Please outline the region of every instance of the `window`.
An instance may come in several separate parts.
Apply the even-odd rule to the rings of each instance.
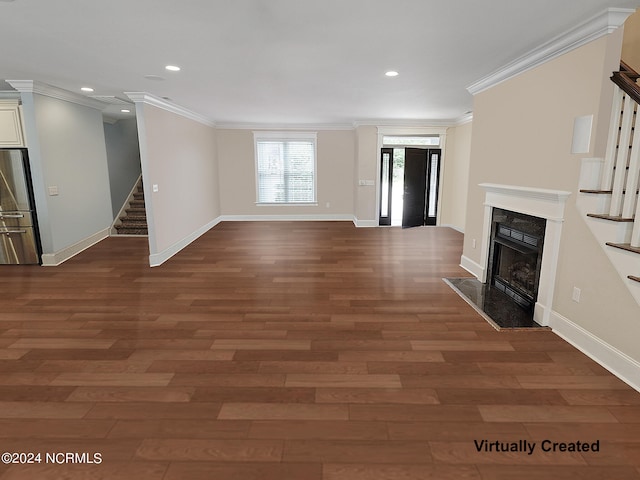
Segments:
[[[256,167],[256,176],[257,204],[316,204],[316,133],[254,132]]]
[[[440,144],[440,135],[416,136],[387,136],[386,134],[383,138],[383,145],[388,146],[396,146],[419,147],[438,147]]]

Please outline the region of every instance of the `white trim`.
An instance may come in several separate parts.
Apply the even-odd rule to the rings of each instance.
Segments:
[[[159,266],[178,253],[198,238],[221,222],[221,217],[218,217],[200,228],[161,252],[149,255],[149,261],[151,267]]]
[[[468,112],[457,118],[454,123],[455,126],[461,126],[472,122],[473,120],[473,112]]]
[[[102,111],[107,105],[102,102],[93,99],[89,97],[46,84],[38,81],[30,80],[4,80],[20,93],[34,93],[92,108],[98,110]]]
[[[3,90],[1,91],[0,92],[0,99],[7,99],[14,100],[12,99],[20,100],[21,96],[20,97],[20,92],[11,90]]]
[[[445,227],[450,228],[460,233],[464,234],[464,229],[455,225],[451,224],[442,224],[441,227]]]
[[[462,254],[461,258],[460,267],[464,269],[473,275],[480,281],[485,275],[485,268],[468,257]]]
[[[552,311],[550,321],[553,332],[575,347],[589,357],[636,390],[640,392],[640,363],[570,320],[555,311]]]
[[[147,104],[195,121],[204,125],[212,127],[216,127],[215,122],[207,117],[192,111],[186,108],[154,95],[144,92],[124,92],[124,94],[136,104],[142,103]]]
[[[536,67],[612,32],[623,24],[629,15],[636,11],[632,9],[609,8],[548,41],[467,87],[468,91],[473,95],[477,94],[524,72]]]
[[[378,227],[379,225],[377,221],[375,220],[362,220],[358,219],[355,217],[352,218],[353,222],[355,226],[359,228],[363,228]]]
[[[352,221],[354,220],[352,215],[344,214],[317,214],[310,215],[300,214],[298,215],[223,215],[220,217],[220,221],[270,221]]]
[[[216,123],[216,127],[219,129],[238,130],[260,130],[271,131],[275,130],[296,131],[329,131],[342,130],[351,131],[356,128],[351,124],[270,124],[266,123],[262,124],[258,123],[239,123],[229,122],[227,123]]]
[[[364,119],[364,120],[353,121],[353,127],[356,128],[362,126],[373,126],[387,128],[399,128],[405,130],[408,128],[417,128],[417,129],[434,127],[445,128],[452,126],[456,120],[454,119],[428,120],[430,119],[412,120],[378,119]]]
[[[110,228],[105,228],[82,240],[57,252],[53,253],[42,254],[42,266],[57,266],[68,260],[74,256],[89,248],[110,236],[109,235]]]

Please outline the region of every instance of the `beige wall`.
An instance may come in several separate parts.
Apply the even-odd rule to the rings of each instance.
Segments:
[[[154,258],[162,258],[193,238],[194,234],[214,222],[220,215],[216,158],[215,129],[185,117],[148,104],[139,104],[137,110],[141,157],[149,230],[150,255],[154,264]],[[158,192],[152,192],[153,183],[158,185]]]
[[[619,60],[622,37],[619,31],[588,44],[474,96],[474,116],[464,249],[463,255],[475,262],[480,263],[480,243],[482,231],[484,194],[477,184],[486,182],[573,191],[567,203],[561,242],[553,309],[585,330],[635,359],[640,360],[636,339],[640,337],[640,309],[609,262],[601,246],[596,241],[576,207],[576,201],[581,155],[570,154],[574,118],[594,114],[595,130],[590,153],[583,157],[601,155],[609,116],[604,98],[610,98],[611,86],[607,78]],[[570,300],[574,285],[583,291],[580,304]],[[478,249],[472,248],[472,239],[478,239]]]
[[[220,129],[217,133],[220,183],[221,214],[228,217],[239,216],[284,216],[349,220],[353,218],[354,192],[354,169],[355,147],[354,131],[350,130],[317,131],[317,206],[256,206],[255,162],[253,132],[249,130]]]
[[[440,190],[441,196],[440,224],[452,227],[464,231],[467,203],[467,189],[469,177],[469,169],[471,142],[472,122],[447,129],[445,154],[443,158],[443,183]]]
[[[624,28],[624,32],[622,52],[621,58],[631,67],[638,72],[640,72],[640,10],[632,15],[625,21]]]
[[[355,192],[355,217],[357,225],[372,226],[378,225],[376,198],[376,189],[378,185],[378,138],[377,127],[373,126],[361,126],[356,129],[357,154],[355,167],[356,177],[354,186]],[[358,180],[374,180],[375,186],[358,186]]]

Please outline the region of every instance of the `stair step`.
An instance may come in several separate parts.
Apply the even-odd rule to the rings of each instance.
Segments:
[[[581,188],[580,193],[599,194],[613,194],[612,190],[607,190],[587,189],[582,189]],[[623,194],[626,194],[626,190],[623,190]],[[640,190],[635,193],[640,193]]]
[[[606,245],[609,246],[627,251],[635,253],[640,254],[640,247],[632,247],[630,244],[607,242]]]
[[[137,199],[144,200],[144,192],[134,192],[133,195],[134,198]]]
[[[581,193],[598,194],[612,194],[612,190],[605,190],[585,189],[581,189],[580,191]]]
[[[143,211],[142,213],[134,212],[136,213],[129,214],[119,217],[120,221],[124,221],[129,220],[133,221],[144,222],[146,223],[146,216]]]
[[[606,214],[592,214],[590,213],[586,215],[589,217],[607,220],[615,222],[634,222],[634,218],[624,218],[620,216],[613,216]]]
[[[628,278],[636,282],[640,282],[640,277],[635,276],[631,275],[629,275]]]
[[[130,227],[116,226],[116,231],[117,229],[118,234],[131,235],[148,235],[148,231],[147,228],[143,227]]]

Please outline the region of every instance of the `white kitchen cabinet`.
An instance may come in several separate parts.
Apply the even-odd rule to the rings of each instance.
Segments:
[[[21,108],[17,100],[8,100],[0,99],[0,148],[9,147],[23,147],[25,146],[22,122]]]

